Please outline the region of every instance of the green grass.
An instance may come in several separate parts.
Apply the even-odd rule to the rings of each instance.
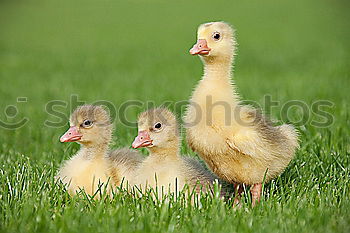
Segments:
[[[1,122],[17,122],[25,116],[30,121],[21,128],[14,130],[0,129],[0,232],[242,232],[350,232],[350,168],[349,164],[350,146],[350,112],[349,108],[350,66],[349,2],[345,1],[312,0],[308,1],[189,1],[64,1],[60,3],[35,1],[27,2],[1,1],[0,6],[0,116]],[[168,101],[187,101],[192,89],[201,76],[202,66],[199,58],[188,55],[188,49],[194,44],[197,25],[211,20],[224,20],[233,24],[236,29],[239,46],[234,79],[243,98],[264,105],[264,96],[268,95],[281,103],[272,109],[271,116],[281,121],[281,111],[283,104],[290,100],[301,100],[309,106],[317,100],[330,100],[335,106],[323,108],[334,117],[333,124],[322,129],[311,125],[310,120],[318,117],[312,113],[308,122],[298,125],[301,147],[293,161],[281,176],[265,186],[264,197],[260,205],[252,209],[245,200],[241,209],[232,209],[230,205],[216,199],[203,198],[201,208],[184,206],[179,202],[155,203],[146,197],[134,199],[124,192],[117,194],[113,200],[94,201],[86,197],[69,197],[61,186],[56,185],[53,178],[62,162],[70,157],[79,147],[75,144],[60,144],[58,139],[68,126],[48,127],[44,125],[45,120],[57,121],[45,111],[45,105],[52,100],[66,101],[69,105],[57,108],[67,116],[77,104],[69,102],[72,94],[78,95],[79,99],[88,103],[98,100],[111,101],[117,108],[128,100],[153,101],[156,106]],[[133,127],[126,127],[117,117],[113,148],[130,145],[137,130]],[[128,108],[126,115],[130,121],[135,121],[137,114],[148,106]],[[18,113],[15,117],[5,116],[5,110],[9,105],[17,105]],[[290,112],[290,120],[298,120],[303,115],[294,107]],[[17,97],[27,97],[27,103],[16,103]],[[182,152],[194,155],[183,142]],[[175,109],[179,116],[184,112],[179,104]]]

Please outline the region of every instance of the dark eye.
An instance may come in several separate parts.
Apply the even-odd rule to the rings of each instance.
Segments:
[[[218,40],[222,37],[221,36],[219,32],[214,32],[212,38],[213,36],[214,40]]]
[[[84,121],[81,126],[85,128],[91,127],[93,123],[92,121],[88,120],[84,120]]]
[[[162,124],[158,122],[158,124],[157,122],[154,126],[155,129],[160,129],[162,126]]]

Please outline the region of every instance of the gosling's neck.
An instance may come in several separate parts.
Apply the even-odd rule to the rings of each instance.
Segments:
[[[240,100],[239,96],[236,91],[234,83],[232,79],[232,67],[234,56],[233,52],[226,56],[216,57],[202,57],[204,65],[204,75],[201,82],[208,86],[220,88],[224,92],[227,94],[229,90],[231,95],[229,104],[230,102],[234,106],[238,104]],[[227,101],[227,99],[223,99],[223,101]],[[214,92],[217,89],[213,88]]]
[[[100,144],[94,143],[86,143],[82,144],[80,151],[80,154],[82,154],[84,158],[90,160],[99,159],[103,159],[106,155],[109,148],[109,142],[104,142],[106,143],[98,143]]]
[[[216,57],[202,57],[202,60],[204,64],[204,74],[203,79],[212,80],[218,80],[231,81],[232,71],[231,73],[233,60],[233,55],[228,55],[230,56]]]
[[[179,140],[172,140],[174,141],[169,141],[168,140],[167,145],[161,146],[157,146],[148,148],[151,157],[164,158],[173,158],[175,159],[179,157],[180,155],[180,144]]]

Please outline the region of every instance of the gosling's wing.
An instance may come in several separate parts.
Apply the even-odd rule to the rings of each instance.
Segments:
[[[117,149],[110,152],[108,156],[109,160],[115,165],[124,165],[130,167],[135,167],[139,165],[143,160],[143,156],[137,151],[126,148],[119,148],[121,149]]]
[[[204,163],[202,163],[197,159],[187,156],[183,156],[183,160],[185,164],[184,172],[185,172],[187,178],[195,185],[198,181],[202,184],[213,183],[217,177],[208,169]]]
[[[248,155],[254,157],[262,157],[274,156],[270,154],[276,151],[283,150],[283,146],[286,142],[288,140],[282,131],[280,127],[275,127],[271,121],[266,118],[259,112],[255,110],[250,109],[245,112],[245,117],[241,123],[237,125],[234,131],[226,138],[226,142],[229,147],[243,155]]]

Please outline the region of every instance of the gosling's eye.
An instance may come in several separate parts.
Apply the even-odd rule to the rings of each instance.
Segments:
[[[212,38],[213,36],[214,40],[220,40],[221,36],[219,32],[214,32]]]
[[[92,121],[88,120],[84,120],[84,121],[81,126],[85,128],[91,127],[93,123]]]
[[[158,122],[158,124],[157,122],[154,126],[155,129],[160,129],[162,126],[162,124]]]

